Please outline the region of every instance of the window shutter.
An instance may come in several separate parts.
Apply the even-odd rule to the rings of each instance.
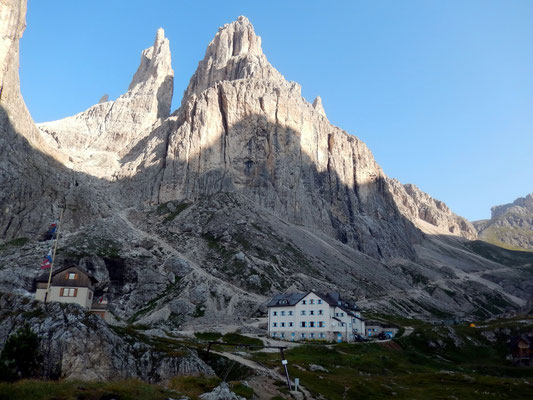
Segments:
[[[74,289],[74,293],[73,297],[77,297],[77,295],[78,289],[76,288]]]
[[[60,296],[63,297],[64,295],[64,288],[61,288],[60,291]]]
[[[67,272],[65,275],[65,279],[67,279],[68,281],[69,277],[69,273]]]

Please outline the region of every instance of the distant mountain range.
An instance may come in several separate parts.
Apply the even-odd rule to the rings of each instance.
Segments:
[[[487,220],[483,220],[472,222],[478,232],[479,238],[493,244],[514,250],[533,250],[533,193],[521,198],[516,199],[513,203],[497,206],[491,208],[491,218]]]

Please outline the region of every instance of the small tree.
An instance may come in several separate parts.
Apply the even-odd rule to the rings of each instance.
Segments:
[[[39,344],[40,340],[27,324],[14,333],[8,338],[0,355],[0,380],[5,381],[14,381],[18,379],[36,377],[42,362],[42,357],[39,352]]]

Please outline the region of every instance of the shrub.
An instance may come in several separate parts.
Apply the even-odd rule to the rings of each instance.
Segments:
[[[39,344],[40,340],[37,335],[33,332],[27,324],[26,324],[15,333],[8,338],[0,355],[0,380],[5,381],[14,381],[18,379],[37,377],[40,366],[42,362],[42,357],[39,353]]]

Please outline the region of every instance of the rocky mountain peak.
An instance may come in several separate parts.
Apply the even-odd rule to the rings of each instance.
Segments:
[[[158,118],[166,118],[170,112],[170,105],[172,100],[173,88],[173,72],[171,64],[171,57],[169,41],[165,36],[163,28],[158,28],[153,46],[148,48],[141,53],[141,62],[128,88],[128,92],[132,96],[139,94],[138,92],[153,95],[155,90],[158,103]]]
[[[215,57],[218,65],[225,65],[230,58],[248,55],[262,55],[261,38],[255,34],[253,26],[246,17],[241,16],[235,21],[225,25],[219,29],[212,42],[209,44],[207,52]]]
[[[495,206],[491,208],[491,218],[488,220],[474,221],[473,223],[479,233],[481,239],[496,245],[516,250],[520,250],[524,249],[529,250],[533,250],[533,192],[524,197],[520,197],[511,203],[502,205]]]
[[[184,95],[183,103],[192,95],[199,93],[220,81],[250,78],[277,80],[283,80],[283,76],[269,63],[262,50],[260,36],[256,35],[253,26],[246,17],[241,16],[235,21],[225,25],[219,29],[214,38],[209,44],[203,60],[199,62],[198,68],[192,78]]]
[[[168,84],[173,82],[174,76],[174,71],[172,70],[169,41],[165,36],[165,32],[162,28],[158,28],[156,35],[154,45],[143,51],[141,55],[141,63],[131,81],[128,91],[133,94],[137,91],[150,91],[157,88],[157,97],[160,104],[159,108],[162,112],[161,118],[168,116],[170,112],[170,103],[172,100],[172,85]],[[165,90],[159,90],[160,85],[165,85]]]
[[[321,115],[325,117],[326,117],[326,114],[323,106],[321,97],[319,96],[317,96],[313,102],[312,104],[314,109]]]
[[[164,35],[164,31],[161,27],[157,32],[153,46],[142,51],[140,64],[132,79],[127,92],[120,96],[114,101],[101,102],[74,116],[55,121],[43,123],[38,125],[41,131],[51,144],[68,153],[74,164],[68,166],[76,169],[80,169],[91,174],[101,176],[101,172],[87,170],[86,156],[94,157],[94,150],[114,152],[119,153],[125,151],[127,147],[136,143],[152,130],[153,126],[169,116],[173,92],[173,80],[174,74],[171,64],[171,57],[169,41]],[[112,171],[116,166],[114,161],[111,169],[109,161],[110,157],[105,154],[105,160],[98,160],[97,165],[105,166],[104,170]],[[75,152],[71,150],[79,150],[84,152]]]
[[[515,210],[519,210],[521,207],[524,211],[533,212],[533,192],[524,197],[517,198],[513,203],[508,204],[495,206],[491,208],[491,218],[494,219],[499,217],[512,208],[515,208]]]

